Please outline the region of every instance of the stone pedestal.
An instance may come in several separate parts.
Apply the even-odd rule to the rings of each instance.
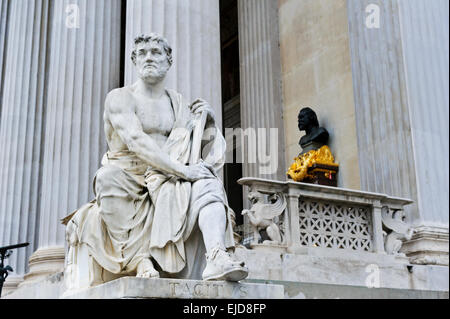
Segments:
[[[393,299],[397,298],[404,299],[415,299],[419,298],[426,299],[435,299],[439,298],[448,299],[448,286],[443,290],[443,279],[442,266],[414,266],[412,274],[407,270],[396,269],[396,272],[401,271],[408,275],[404,276],[404,281],[410,281],[414,289],[409,289],[405,287],[393,288],[369,288],[363,285],[368,274],[363,269],[353,268],[347,268],[355,264],[354,261],[340,266],[340,263],[324,264],[322,260],[307,261],[303,264],[301,260],[305,260],[305,256],[299,256],[298,269],[290,268],[285,274],[292,274],[287,277],[278,269],[268,269],[268,279],[255,279],[260,277],[258,273],[253,274],[251,279],[246,279],[244,283],[236,284],[244,290],[257,288],[259,292],[272,290],[272,298],[280,298],[280,286],[284,292],[284,299]],[[63,274],[59,273],[47,277],[38,283],[30,284],[26,289],[20,288],[11,294],[4,293],[1,299],[56,299],[61,297],[65,288],[63,284]],[[171,280],[167,284],[171,286],[176,286],[176,292],[181,289],[187,291],[192,287],[193,281]],[[194,287],[198,294],[204,294],[203,285],[219,285],[224,282],[209,282],[195,281]],[[307,279],[300,281],[292,281],[292,275],[296,276],[292,269],[309,274]],[[121,278],[132,285],[136,282],[145,282],[149,280],[131,277]],[[345,278],[352,278],[354,269],[362,275],[362,279],[350,280],[354,284],[349,284]],[[132,288],[133,295],[127,294],[126,298],[143,298],[135,295],[142,293]],[[151,283],[147,282],[146,291],[157,283],[161,283],[161,279],[155,279]],[[65,298],[87,298],[85,293],[80,292],[75,295]],[[123,288],[125,284],[110,282],[108,287],[116,287]],[[325,273],[321,273],[322,269],[317,270],[317,268],[333,267],[327,272],[334,275],[330,276]],[[383,275],[381,283],[393,280],[384,276],[386,270],[383,266]],[[428,273],[429,279],[434,279],[424,286],[423,278]],[[253,258],[249,256],[249,260],[257,261],[260,267],[261,256]],[[100,289],[107,293],[104,287],[99,286],[92,289]],[[266,265],[256,272],[267,271]],[[267,260],[273,263],[274,254]],[[432,283],[433,280],[440,283],[440,286]],[[260,299],[264,299],[263,294],[259,294]],[[175,285],[184,282],[184,286]],[[336,268],[339,272],[334,274]],[[249,299],[254,295],[249,294]],[[114,293],[112,289],[108,293]],[[284,255],[289,259],[289,255]],[[275,295],[273,289],[277,291]]]
[[[168,298],[185,299],[280,299],[284,298],[284,289],[282,285],[262,284],[236,283],[221,281],[202,281],[190,280],[168,279],[147,279],[132,277],[124,277],[95,287],[71,294],[65,294],[62,298],[73,299],[132,299],[136,298],[143,299]]]
[[[449,285],[449,268],[444,266],[416,265],[411,265],[405,257],[378,254],[366,252],[353,253],[343,250],[303,247],[297,246],[284,253],[277,251],[237,248],[236,253],[237,257],[244,260],[250,271],[247,281],[259,280],[264,281],[282,281],[290,285],[300,285],[305,283],[323,285],[340,285],[353,288],[374,286],[378,288],[395,289],[404,289],[420,291],[439,291],[448,293]],[[291,298],[295,296],[285,289],[285,298]],[[360,298],[356,294],[352,298]]]

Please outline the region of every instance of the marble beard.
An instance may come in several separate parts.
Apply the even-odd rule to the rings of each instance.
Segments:
[[[66,236],[69,248],[65,275],[68,291],[93,286],[126,275],[136,275],[142,277],[170,277],[200,279],[206,261],[207,269],[203,273],[203,279],[238,280],[245,278],[248,272],[243,263],[235,260],[225,249],[234,247],[232,223],[234,213],[228,206],[223,186],[217,175],[224,162],[225,140],[213,119],[208,116],[201,146],[197,146],[201,151],[201,160],[212,172],[211,176],[189,181],[167,171],[155,168],[128,147],[116,148],[113,141],[108,140],[109,151],[103,156],[102,165],[94,180],[95,199],[82,207],[66,218]],[[174,91],[163,89],[169,99],[174,117],[173,126],[161,148],[161,152],[165,152],[171,160],[184,166],[190,164],[191,152],[195,146],[193,140],[194,131],[203,124],[200,115],[192,112],[191,105],[185,102],[180,94]],[[222,244],[207,251],[207,260],[205,260],[206,237],[204,245],[199,227],[199,211],[214,203],[223,205],[226,216],[224,236]],[[167,50],[165,39],[156,35],[135,39],[135,51],[143,45],[151,43]],[[134,91],[137,84],[120,89]],[[146,264],[148,269],[142,271],[141,266]],[[139,61],[135,64],[139,67]]]

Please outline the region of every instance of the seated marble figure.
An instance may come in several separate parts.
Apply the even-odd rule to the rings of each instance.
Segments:
[[[67,217],[66,237],[69,249],[65,274],[67,288],[71,290],[94,286],[121,276],[134,276],[146,278],[170,277],[195,279],[239,281],[247,276],[248,271],[243,262],[236,260],[232,253],[235,245],[232,226],[234,213],[228,205],[222,182],[217,176],[224,163],[225,140],[215,121],[214,110],[205,100],[198,99],[188,104],[180,94],[164,87],[165,77],[172,64],[172,50],[165,38],[155,34],[135,38],[132,60],[137,69],[139,79],[132,85],[113,90],[106,96],[104,121],[108,150],[94,179],[95,199]],[[197,127],[205,125],[200,143],[194,138]],[[201,150],[198,162],[191,163],[192,153],[196,148]]]

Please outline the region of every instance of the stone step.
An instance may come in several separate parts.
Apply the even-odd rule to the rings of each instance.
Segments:
[[[284,285],[285,299],[449,299],[449,291],[427,290],[401,289],[387,288],[370,288],[362,286],[347,285],[327,284],[271,280],[254,280],[250,279],[245,281],[251,283],[264,283],[274,285]]]

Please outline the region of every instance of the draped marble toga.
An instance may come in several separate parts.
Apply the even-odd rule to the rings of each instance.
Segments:
[[[224,204],[227,217],[225,242],[227,249],[234,246],[232,223],[235,214],[228,206],[225,191],[217,173],[223,166],[226,147],[225,139],[215,123],[208,120],[203,137],[201,158],[214,167],[215,177],[191,182],[154,169],[129,151],[116,152],[108,151],[102,159],[102,166],[98,171],[94,180],[95,199],[77,210],[68,223],[66,232],[70,247],[68,259],[68,266],[75,267],[78,260],[75,247],[83,244],[87,246],[89,254],[104,269],[113,274],[129,274],[135,272],[138,265],[143,258],[151,258],[157,263],[156,267],[169,274],[184,272],[186,277],[194,277],[192,268],[205,251],[197,223],[200,210],[211,203],[219,202]],[[162,150],[168,154],[172,160],[188,165],[193,139],[193,128],[201,122],[190,110],[188,105],[179,93],[167,89],[175,116],[175,123]],[[186,254],[186,245],[190,245],[190,252]],[[186,267],[190,257],[190,267]]]

